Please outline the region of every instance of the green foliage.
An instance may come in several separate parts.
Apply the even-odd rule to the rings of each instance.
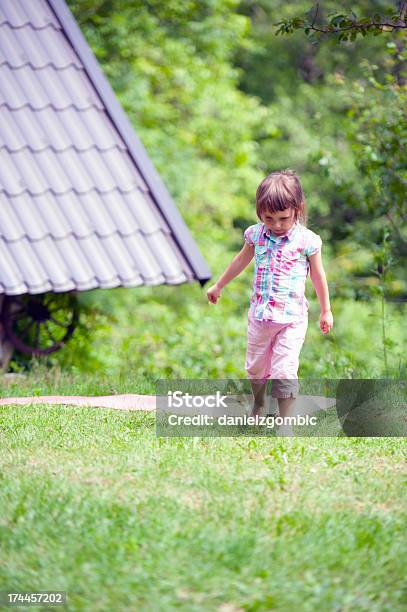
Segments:
[[[179,203],[182,212],[202,212],[215,205],[203,186],[212,172],[219,190],[221,182],[224,204],[234,208],[251,194],[251,182],[261,178],[255,168],[258,161],[257,133],[267,121],[267,109],[254,98],[243,95],[237,87],[239,71],[229,62],[234,50],[247,38],[250,22],[247,18],[236,13],[237,1],[223,0],[206,5],[158,1],[150,3],[121,0],[111,3],[90,1],[70,2],[70,6],[153,161]],[[202,176],[204,182],[200,185],[199,202],[190,203],[195,194],[195,185]],[[229,215],[225,212],[223,224],[228,222]],[[229,178],[233,171],[233,186]]]
[[[407,136],[407,87],[399,84],[404,74],[398,74],[398,63],[402,69],[407,54],[397,52],[392,43],[388,49],[392,55],[388,61],[388,69],[384,76],[380,74],[378,66],[366,60],[361,64],[362,78],[353,83],[351,99],[352,105],[347,114],[351,119],[348,126],[348,135],[351,140],[355,155],[361,174],[366,177],[364,198],[369,213],[375,217],[387,217],[397,232],[401,225],[407,197],[407,158],[406,154]]]
[[[386,296],[393,299],[405,299],[407,295],[407,285],[404,272],[404,261],[407,254],[407,235],[403,222],[406,218],[407,184],[407,170],[405,150],[407,138],[406,103],[406,86],[398,84],[403,77],[403,55],[394,52],[393,44],[384,54],[383,64],[386,68],[385,72],[366,58],[360,64],[360,78],[349,81],[341,75],[334,74],[329,77],[328,81],[346,112],[346,118],[343,122],[343,129],[348,145],[348,153],[353,164],[354,181],[338,173],[338,166],[341,162],[337,152],[330,152],[328,146],[324,149],[327,180],[334,177],[338,189],[332,201],[331,212],[332,227],[345,221],[346,234],[336,228],[334,232],[341,242],[346,236],[349,244],[341,243],[336,250],[341,259],[349,253],[349,260],[341,263],[349,264],[348,270],[353,276],[353,282],[349,277],[347,284],[353,283],[356,298],[369,299],[368,287],[377,281],[372,276],[371,268],[375,258],[375,250],[381,246],[383,227],[389,227],[392,233],[388,248],[392,258],[386,281]],[[356,248],[359,257],[351,257]]]

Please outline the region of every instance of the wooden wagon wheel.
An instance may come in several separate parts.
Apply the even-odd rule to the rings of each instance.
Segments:
[[[17,350],[30,355],[47,355],[63,347],[72,334],[78,321],[78,307],[76,295],[72,293],[25,294],[17,296],[5,296],[2,312],[2,316],[4,327],[7,337]]]

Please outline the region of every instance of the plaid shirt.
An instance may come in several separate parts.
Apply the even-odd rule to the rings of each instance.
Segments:
[[[283,323],[297,321],[308,314],[308,301],[305,296],[305,283],[308,276],[310,267],[308,257],[321,250],[322,244],[321,237],[298,222],[296,222],[284,236],[274,236],[263,223],[258,223],[247,228],[244,233],[244,239],[250,245],[255,247],[255,266],[252,295],[250,301],[249,316],[259,320],[270,320]]]

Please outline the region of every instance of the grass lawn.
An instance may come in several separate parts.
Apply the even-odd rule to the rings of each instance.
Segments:
[[[407,591],[405,572],[407,564],[405,438],[156,438],[155,414],[62,406],[10,406],[0,407],[0,590],[67,590],[69,610],[113,611],[120,610],[218,610],[222,612],[280,610],[405,610]]]
[[[152,377],[141,377],[129,370],[121,377],[104,376],[97,372],[93,373],[88,373],[65,370],[58,365],[50,367],[39,359],[33,359],[31,369],[15,379],[6,380],[4,377],[0,377],[0,397],[34,396],[47,395],[74,395],[95,396],[132,393],[137,394],[156,394],[156,379]]]

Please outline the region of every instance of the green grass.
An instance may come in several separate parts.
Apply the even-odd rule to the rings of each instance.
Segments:
[[[67,590],[69,610],[218,611],[223,612],[281,610],[405,610],[406,587],[405,568],[407,564],[405,438],[156,438],[154,414],[59,406],[12,406],[0,407],[0,589]]]
[[[132,393],[139,394],[156,394],[156,381],[154,377],[132,375],[132,371],[127,371],[125,375],[112,377],[108,374],[104,375],[97,371],[93,372],[79,372],[75,368],[65,369],[58,364],[49,366],[44,359],[32,358],[31,368],[16,378],[6,379],[0,375],[0,397],[36,396],[45,395],[73,395],[96,396]]]

